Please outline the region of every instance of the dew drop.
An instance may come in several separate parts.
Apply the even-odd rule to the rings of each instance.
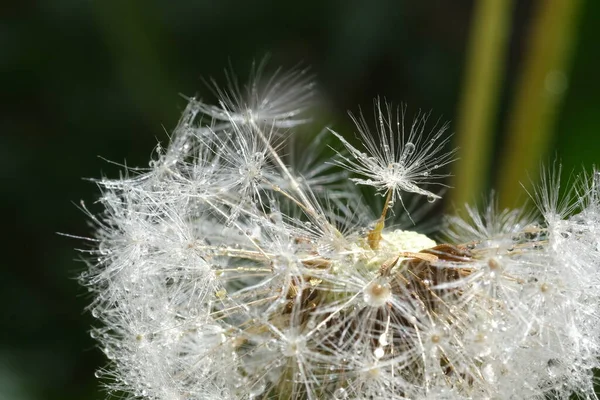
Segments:
[[[378,279],[368,285],[364,290],[363,296],[365,303],[373,307],[378,307],[382,306],[388,302],[392,295],[391,289],[389,283],[382,279]]]
[[[487,363],[482,366],[481,370],[484,380],[490,383],[495,383],[497,379],[496,372],[494,367],[491,363]]]
[[[547,363],[547,367],[548,373],[551,377],[555,377],[559,375],[561,371],[561,365],[559,361],[555,359],[549,359]]]
[[[415,145],[411,142],[407,142],[404,150],[407,155],[410,155],[414,153],[415,151]]]
[[[276,350],[278,346],[277,346],[278,344],[276,339],[271,339],[266,342],[265,347],[269,350]]]
[[[346,399],[348,398],[348,394],[345,388],[338,388],[334,393],[334,398],[337,399]]]
[[[263,380],[260,380],[253,384],[248,393],[249,397],[250,398],[254,398],[259,396],[265,391],[266,387],[266,386]]]
[[[112,351],[107,347],[103,349],[103,351],[106,356],[109,360],[113,360],[114,359],[114,355]]]
[[[381,346],[385,346],[389,344],[388,340],[387,333],[384,332],[379,336],[378,341],[380,345]]]
[[[281,358],[276,358],[273,362],[273,366],[276,368],[280,367],[284,364],[284,360]]]
[[[428,195],[427,197],[427,201],[430,203],[434,203],[435,202],[437,198],[436,197],[432,195]]]
[[[382,347],[378,347],[374,350],[374,354],[375,358],[379,359],[383,357],[385,353],[383,348]]]

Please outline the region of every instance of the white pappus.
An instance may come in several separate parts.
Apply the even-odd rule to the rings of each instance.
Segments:
[[[404,124],[404,109],[375,100],[375,131],[371,131],[363,114],[354,117],[361,145],[355,146],[341,134],[325,132],[303,158],[313,165],[292,165],[289,146],[294,129],[311,121],[307,114],[313,95],[311,78],[301,69],[263,79],[260,66],[244,88],[231,76],[228,90],[215,90],[221,101],[213,106],[191,98],[166,148],[157,150],[149,169],[126,172],[121,178],[98,180],[104,212],[99,215],[88,214],[97,229],[82,282],[94,293],[90,311],[101,323],[92,333],[111,362],[97,373],[109,390],[132,399],[188,400],[265,399],[289,400],[342,399],[568,399],[572,394],[595,400],[593,370],[599,366],[600,326],[600,174],[581,175],[564,201],[557,201],[558,181],[550,173],[533,195],[541,214],[498,209],[493,200],[482,211],[468,207],[465,218],[451,217],[441,228],[442,243],[412,229],[390,228],[390,208],[406,216],[408,196],[423,198],[423,208],[440,196],[430,185],[441,184],[455,152],[447,147],[446,127],[427,129],[427,115],[419,115],[411,125]],[[385,199],[379,214],[373,216],[360,194],[365,185]],[[329,138],[342,142],[331,164],[323,164],[317,155]]]

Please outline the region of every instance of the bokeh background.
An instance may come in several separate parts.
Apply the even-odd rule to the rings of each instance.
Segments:
[[[89,300],[75,279],[84,266],[74,248],[85,246],[79,241],[56,233],[90,236],[90,226],[76,205],[81,199],[92,204],[97,195],[96,186],[83,177],[118,176],[119,168],[99,157],[133,166],[146,166],[156,141],[165,142],[186,102],[179,94],[212,97],[201,78],[221,78],[228,63],[244,77],[252,61],[270,53],[270,66],[309,66],[319,85],[320,104],[316,120],[334,124],[340,132],[352,133],[345,110],[369,109],[377,94],[390,101],[407,103],[410,110],[434,110],[432,115],[450,121],[455,143],[462,148],[446,205],[478,200],[493,187],[498,188],[503,206],[518,202],[519,182],[536,176],[540,161],[563,160],[563,174],[600,163],[600,46],[600,2],[593,0],[421,0],[304,0],[300,1],[234,0],[21,0],[0,7],[0,201],[4,217],[0,288],[0,400],[104,399],[93,373],[105,361],[87,332],[94,321],[84,310]]]

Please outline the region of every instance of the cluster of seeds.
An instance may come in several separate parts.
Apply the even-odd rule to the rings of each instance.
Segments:
[[[304,71],[293,71],[265,80],[257,76],[243,89],[233,81],[228,92],[217,90],[221,101],[214,107],[191,98],[167,148],[158,147],[149,169],[127,171],[119,180],[100,179],[102,215],[88,214],[96,226],[95,246],[81,280],[93,293],[92,313],[102,323],[92,331],[111,363],[98,372],[110,390],[138,398],[169,400],[216,399],[372,399],[566,399],[573,394],[593,399],[593,369],[598,366],[600,283],[600,178],[597,173],[581,176],[564,199],[558,197],[558,171],[545,176],[542,187],[532,194],[539,207],[539,217],[516,210],[498,210],[493,201],[483,210],[467,208],[466,218],[450,218],[440,228],[442,241],[437,242],[407,226],[390,227],[394,217],[403,216],[411,223],[408,199],[425,199],[414,214],[441,196],[434,188],[446,175],[442,172],[454,158],[444,128],[426,130],[427,115],[420,115],[407,127],[403,110],[375,101],[375,131],[370,131],[364,116],[354,117],[362,145],[355,146],[337,132],[321,132],[312,144],[300,144],[302,155],[294,158],[292,131],[309,120],[304,116],[312,98],[312,84]],[[342,147],[327,164],[319,157],[328,138],[340,140]],[[385,201],[375,216],[362,197],[364,186]]]

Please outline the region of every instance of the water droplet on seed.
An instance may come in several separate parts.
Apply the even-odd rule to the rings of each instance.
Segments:
[[[365,288],[363,296],[365,303],[373,307],[378,307],[382,306],[388,302],[392,295],[391,289],[389,283],[382,279],[378,279],[371,283]]]
[[[348,398],[348,394],[345,388],[338,388],[334,393],[334,398],[337,399],[346,399]]]
[[[277,340],[273,339],[271,339],[266,342],[265,347],[269,350],[273,350],[277,349],[277,344],[278,346]]]
[[[266,387],[266,386],[263,380],[259,380],[259,381],[253,384],[248,393],[249,398],[254,398],[259,396],[265,391]]]

